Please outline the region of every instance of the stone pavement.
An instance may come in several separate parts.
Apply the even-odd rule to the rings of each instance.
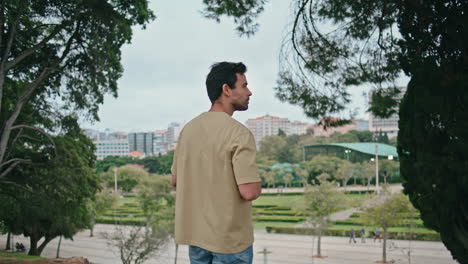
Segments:
[[[270,234],[263,231],[255,231],[255,240],[254,249],[255,253],[254,264],[262,264],[264,259],[258,252],[265,248],[272,253],[267,255],[268,264],[364,264],[372,264],[381,259],[382,255],[382,245],[369,239],[364,243],[348,244],[348,238],[340,237],[322,237],[322,254],[327,258],[312,258],[312,244],[316,247],[317,241],[310,236],[278,234]],[[83,256],[89,259],[92,263],[107,264],[114,264],[121,263],[117,254],[108,246],[106,240],[101,236],[102,232],[112,232],[114,225],[97,225],[95,231],[95,237],[89,237],[89,231],[79,233],[74,237],[74,241],[62,240],[61,257]],[[406,254],[407,248],[411,243],[411,264],[449,264],[454,263],[449,252],[441,242],[434,242],[389,240],[388,260],[392,260],[396,263],[409,263]],[[173,243],[170,243],[158,256],[151,259],[146,263],[169,264],[174,263],[175,252]],[[42,256],[47,257],[55,257],[58,239],[54,239],[45,249]],[[188,264],[188,247],[180,245],[177,264]],[[14,242],[23,242],[27,248],[29,244],[27,238],[14,236]],[[0,240],[0,247],[5,248],[6,235],[1,235]]]

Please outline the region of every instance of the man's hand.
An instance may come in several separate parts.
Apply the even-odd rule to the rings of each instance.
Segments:
[[[253,182],[255,183],[250,183],[242,184],[238,185],[238,187],[240,194],[243,199],[248,201],[252,201],[256,199],[260,196],[261,192],[261,182]]]
[[[177,183],[177,176],[176,175],[172,175],[172,183],[171,181],[172,186],[176,187]]]

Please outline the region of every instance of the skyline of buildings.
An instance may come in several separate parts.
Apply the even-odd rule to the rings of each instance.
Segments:
[[[96,155],[98,159],[102,159],[108,156],[129,156],[142,157],[163,154],[175,149],[178,137],[185,124],[175,122],[171,122],[166,129],[156,130],[149,132],[135,132],[113,131],[109,129],[101,131],[90,129],[85,129],[85,134],[92,139],[96,146]],[[287,118],[267,115],[248,119],[245,125],[253,133],[258,147],[262,139],[267,136],[278,135],[281,129],[287,135],[302,135],[308,133],[315,136],[323,136],[328,137],[335,133],[346,133],[352,130],[356,130],[360,131],[367,130],[377,133],[380,131],[388,133],[389,138],[395,135],[398,130],[398,116],[387,119],[378,119],[369,114],[370,120],[358,119],[349,124],[338,127],[330,127],[325,129],[321,126],[305,122],[291,121]]]

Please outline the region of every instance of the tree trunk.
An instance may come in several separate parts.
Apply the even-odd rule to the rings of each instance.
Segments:
[[[9,231],[7,235],[7,240],[5,249],[8,250],[12,249],[11,248],[11,234]]]
[[[387,228],[384,224],[383,229],[383,261],[385,264],[387,260],[386,259],[386,248],[387,232]]]
[[[39,256],[38,252],[37,251],[37,243],[39,239],[38,239],[33,235],[31,235],[30,238],[30,248],[28,254],[29,255],[35,256]]]
[[[59,258],[60,253],[60,249],[62,238],[62,236],[60,236],[57,248],[56,257],[57,258]]]
[[[323,231],[319,230],[318,233],[318,237],[317,252],[317,257],[321,257],[321,232]]]
[[[41,238],[40,236],[38,237],[34,235],[31,235],[30,238],[30,249],[28,253],[28,255],[36,256],[40,256],[42,252],[45,247],[53,238],[47,237],[45,237],[45,239],[39,247],[38,246],[38,242]]]
[[[93,214],[92,216],[90,228],[90,237],[93,237],[94,235],[93,231],[94,231],[95,220],[95,216]]]

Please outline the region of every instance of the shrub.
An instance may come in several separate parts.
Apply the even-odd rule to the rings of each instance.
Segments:
[[[388,239],[397,239],[408,240],[408,239],[424,241],[441,241],[440,236],[437,232],[432,231],[422,232],[417,232],[395,231],[388,231]],[[311,235],[315,232],[313,228],[299,227],[277,227],[267,226],[265,230],[269,233],[295,234],[307,235]],[[328,236],[332,236],[349,237],[349,230],[330,228],[323,231],[322,235]],[[370,235],[368,232],[368,236]]]

